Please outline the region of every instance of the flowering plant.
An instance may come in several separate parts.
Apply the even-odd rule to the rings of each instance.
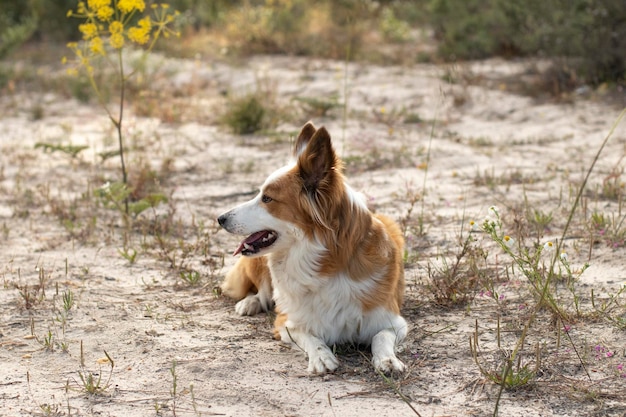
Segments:
[[[123,118],[126,84],[131,77],[137,72],[139,63],[137,61],[134,67],[127,67],[123,52],[125,48],[132,46],[144,48],[142,58],[146,57],[160,37],[179,36],[179,33],[172,29],[174,20],[178,12],[171,12],[168,4],[154,4],[150,7],[151,13],[146,13],[146,6],[144,0],[89,0],[79,2],[76,9],[68,11],[67,16],[82,19],[83,23],[77,27],[82,35],[82,42],[70,42],[67,46],[75,54],[74,66],[67,70],[72,75],[78,75],[81,70],[85,73],[98,99],[117,131],[119,152],[122,172],[122,187],[127,188],[127,172],[124,159]],[[96,68],[101,69],[102,58],[113,70],[119,83],[119,104],[117,112],[113,112],[107,103],[95,76]],[[129,215],[128,191],[123,196],[125,214]],[[68,58],[63,58],[64,63],[68,63]]]

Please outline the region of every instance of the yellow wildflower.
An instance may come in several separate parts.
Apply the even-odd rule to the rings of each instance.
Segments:
[[[81,1],[78,4],[77,9],[77,13],[80,15],[84,15],[86,12],[85,3]]]
[[[143,18],[138,22],[139,27],[143,28],[144,29],[150,30],[152,26],[152,23],[150,17],[147,16]]]
[[[90,10],[95,11],[97,11],[102,8],[106,7],[110,7],[111,4],[111,0],[87,0],[87,6]],[[79,5],[80,7],[80,2]]]
[[[83,35],[83,39],[85,40],[89,40],[95,37],[98,33],[98,29],[96,24],[92,23],[85,23],[79,25],[79,30]]]
[[[90,50],[95,54],[105,55],[105,52],[102,39],[99,37],[94,37],[90,42]]]
[[[114,12],[113,8],[109,6],[105,6],[100,8],[98,8],[96,13],[98,18],[102,21],[109,21],[112,16],[113,16]]]
[[[114,49],[121,49],[124,45],[124,38],[122,34],[120,33],[112,33],[109,41],[111,45]]]
[[[143,12],[145,8],[145,2],[142,0],[118,0],[117,7],[122,13],[127,14],[132,12],[136,10],[140,12]]]
[[[151,21],[149,17],[145,17],[139,21],[137,27],[130,28],[128,31],[128,38],[132,41],[138,44],[143,44],[147,43],[150,38],[150,34],[152,26]]]
[[[121,34],[122,33],[124,28],[123,24],[119,21],[116,20],[116,21],[111,22],[109,26],[109,31],[111,34],[112,35],[117,34]]]

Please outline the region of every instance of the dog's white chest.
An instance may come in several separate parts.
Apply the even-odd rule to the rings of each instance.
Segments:
[[[323,340],[329,345],[350,342],[369,344],[373,336],[378,330],[378,326],[373,327],[372,319],[378,323],[377,314],[365,313],[360,300],[363,293],[371,290],[373,280],[357,282],[342,274],[330,277],[320,277],[306,267],[307,263],[301,257],[298,262],[290,263],[288,259],[270,261],[274,290],[274,298],[279,312],[287,313],[288,319],[286,326],[301,329]],[[315,266],[314,262],[310,262],[311,266]]]

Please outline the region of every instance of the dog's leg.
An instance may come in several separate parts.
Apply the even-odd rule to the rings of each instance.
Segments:
[[[395,348],[396,344],[402,341],[407,334],[406,324],[398,329],[390,328],[384,329],[375,335],[372,340],[371,347],[373,359],[373,364],[375,369],[387,375],[394,374],[398,374],[404,372],[406,366],[395,356]]]
[[[244,257],[239,259],[233,268],[228,272],[224,281],[221,286],[223,294],[238,301],[235,308],[236,312],[240,315],[253,315],[263,311],[269,311],[273,308],[271,277],[269,269],[265,258],[248,258]]]
[[[306,352],[309,361],[308,372],[318,374],[327,372],[331,372],[337,369],[339,365],[339,361],[326,344],[320,339],[308,333],[287,327],[283,327],[280,331],[281,338],[283,342],[290,343],[300,348]]]
[[[271,310],[273,306],[271,282],[268,280],[263,280],[256,294],[250,293],[243,299],[236,303],[235,310],[239,315],[254,315],[262,312],[266,312]]]

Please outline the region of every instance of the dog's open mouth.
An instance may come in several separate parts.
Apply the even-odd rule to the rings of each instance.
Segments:
[[[240,253],[245,256],[252,255],[258,253],[262,249],[271,246],[277,239],[277,233],[273,231],[267,230],[263,230],[252,234],[245,239],[240,243],[238,247],[232,255],[236,255]]]

